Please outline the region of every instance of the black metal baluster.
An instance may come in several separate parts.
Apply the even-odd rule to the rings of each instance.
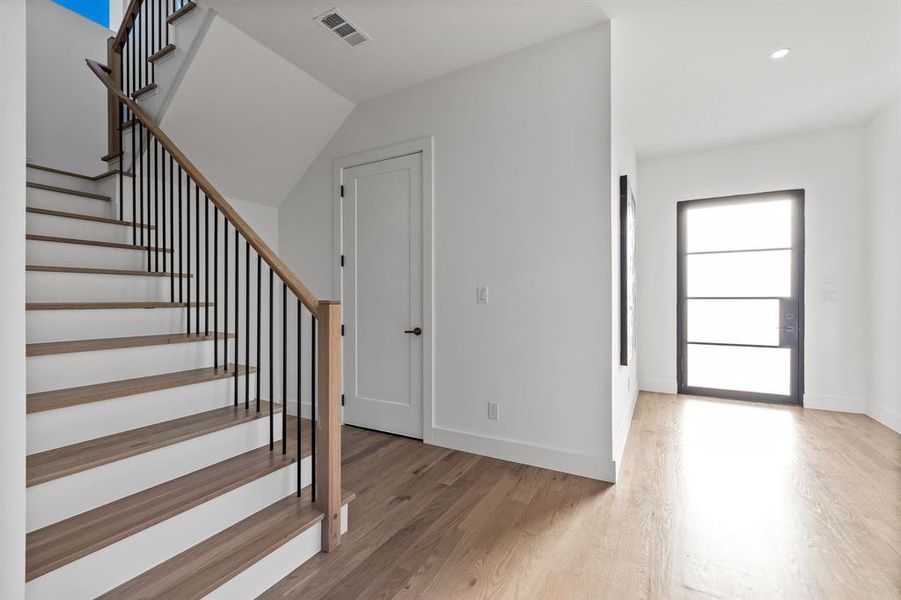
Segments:
[[[153,164],[154,188],[154,203],[153,205],[154,211],[152,224],[154,228],[154,271],[159,271],[159,212],[159,163],[158,156],[159,146],[157,138],[153,137],[153,144],[152,156]]]
[[[297,402],[296,409],[296,451],[297,455],[296,459],[297,473],[297,497],[301,497],[302,483],[302,471],[301,467],[302,459],[302,440],[301,419],[302,413],[301,409],[302,357],[302,302],[298,297],[297,302],[297,347],[296,398]]]
[[[261,272],[262,264],[261,255],[257,253],[257,298],[256,329],[257,333],[256,340],[256,363],[258,371],[256,379],[256,410],[260,413],[261,391],[261,379],[260,377],[261,353]]]
[[[287,287],[283,281],[282,290],[282,295],[283,299],[282,306],[282,401],[282,454],[287,455],[287,397],[286,393],[287,385]]]
[[[124,171],[123,166],[125,153],[124,144],[124,134],[123,127],[125,119],[125,105],[117,101],[119,153],[118,165],[119,195],[119,220],[124,221]],[[119,82],[124,85],[124,58],[120,51],[119,58]]]
[[[169,251],[168,255],[169,259],[170,283],[170,302],[175,302],[175,290],[174,286],[175,278],[174,251],[175,253],[174,234],[174,179],[175,181],[174,159],[170,153],[169,158],[169,180],[170,184],[169,193],[169,213],[170,217],[169,226],[169,240],[168,245]]]
[[[136,136],[138,125],[134,123],[131,129],[131,143],[132,153],[131,157],[132,185],[132,211],[131,215],[132,227],[132,243],[136,246],[138,241],[137,232],[137,179],[136,158],[137,154],[136,149]]]
[[[271,452],[274,447],[274,406],[275,396],[273,387],[274,383],[273,370],[274,372],[273,349],[273,272],[270,266],[269,273],[269,419],[270,435],[269,448]]]
[[[204,259],[205,263],[204,274],[205,305],[204,310],[204,327],[205,335],[209,335],[209,242],[209,208],[210,202],[209,197],[205,195],[204,212],[204,226],[205,230],[204,237]],[[214,343],[218,343],[214,335]],[[218,345],[217,348],[216,352],[218,352]]]
[[[195,180],[194,184],[195,196],[194,202],[195,214],[195,287],[197,301],[195,303],[195,332],[198,337],[200,334],[200,296],[201,277],[200,258],[200,215],[199,186]]]
[[[191,335],[191,238],[191,218],[190,201],[191,183],[190,176],[186,175],[187,190],[185,202],[186,214],[185,243],[184,247],[186,256],[186,273],[188,278],[185,284],[187,292],[186,297],[187,335]]]
[[[251,305],[250,292],[250,245],[248,240],[245,240],[245,333],[245,354],[246,360],[250,361],[250,341],[251,337],[250,320]],[[245,378],[245,409],[249,409],[249,403],[250,385],[249,378]]]
[[[213,261],[214,269],[213,273],[214,279],[214,324],[213,329],[214,335],[214,339],[218,340],[218,308],[219,304],[218,299],[218,221],[219,223],[218,207],[214,207],[214,215],[213,219],[214,227],[214,242],[213,246],[214,252]],[[218,343],[215,347],[214,358],[214,370],[218,371],[218,364],[219,350]],[[227,335],[224,339],[227,345]],[[226,367],[225,363],[222,364]]]
[[[310,378],[311,382],[311,443],[312,457],[311,492],[312,502],[316,503],[316,430],[317,426],[316,417],[317,414],[316,385],[316,318],[311,310],[311,374]]]
[[[167,213],[166,206],[167,202],[166,189],[166,150],[161,145],[159,158],[161,159],[160,169],[161,177],[161,217],[157,223],[157,228],[158,234],[161,239],[161,244],[158,244],[162,265],[160,272],[165,272],[166,266],[165,240],[167,228]]]
[[[229,327],[228,314],[229,307],[228,302],[228,289],[229,291],[228,277],[228,220],[223,213],[223,233],[224,249],[223,253],[224,295],[223,305],[224,313],[223,332],[225,337],[223,347],[223,365],[226,372],[228,367],[228,329]],[[237,373],[239,365],[236,359],[235,372]],[[248,376],[247,370],[245,368],[245,376]]]
[[[180,163],[178,166],[178,238],[177,249],[175,244],[173,244],[173,252],[178,252],[179,295],[179,302],[184,302],[184,290],[185,280],[183,268],[183,261],[182,246],[183,234],[182,227],[183,205],[182,191],[183,187],[183,171]]]
[[[234,239],[235,245],[235,262],[234,266],[235,270],[234,274],[235,282],[234,295],[235,293],[235,326],[234,343],[236,366],[234,373],[234,405],[238,406],[238,372],[237,365],[240,364],[240,356],[239,352],[240,346],[239,330],[240,314],[239,269],[239,254],[240,256],[239,233],[236,226]],[[249,357],[245,357],[245,365],[249,365]],[[259,368],[257,374],[259,377]]]

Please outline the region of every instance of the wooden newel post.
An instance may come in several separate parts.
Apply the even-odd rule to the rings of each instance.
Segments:
[[[119,141],[119,104],[118,100],[112,92],[108,92],[108,158],[114,158],[120,155]],[[107,45],[107,66],[110,70],[110,77],[116,87],[120,90],[122,89],[121,74],[121,54],[115,50],[115,38],[109,37]]]
[[[329,301],[320,301],[318,307],[319,344],[318,351],[318,423],[316,441],[317,505],[326,516],[322,522],[322,551],[328,552],[340,545],[341,479],[341,474],[340,349],[341,308],[339,302]]]

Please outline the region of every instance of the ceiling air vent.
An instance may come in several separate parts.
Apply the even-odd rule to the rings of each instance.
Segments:
[[[319,15],[315,19],[319,24],[329,30],[342,40],[347,45],[353,47],[371,39],[371,38],[350,22],[343,14],[339,13],[337,9],[333,9]]]

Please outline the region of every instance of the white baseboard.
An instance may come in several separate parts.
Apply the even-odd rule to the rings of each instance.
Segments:
[[[831,411],[855,413],[866,413],[867,402],[865,398],[839,396],[831,395],[805,393],[803,404],[805,408]]]
[[[638,393],[635,393],[630,402],[630,405],[627,412],[623,417],[616,430],[617,432],[614,441],[613,451],[614,479],[618,476],[619,469],[622,462],[622,457],[629,433],[636,403],[637,403]]]
[[[431,443],[435,445],[491,457],[586,477],[612,483],[615,481],[615,462],[608,458],[523,443],[511,440],[489,437],[445,428],[435,427],[431,431]]]
[[[653,378],[639,377],[639,389],[642,391],[671,394],[676,394],[678,391],[677,381],[672,379],[664,378]]]
[[[901,412],[891,408],[883,404],[873,403],[868,407],[867,413],[870,417],[898,433],[901,433]]]

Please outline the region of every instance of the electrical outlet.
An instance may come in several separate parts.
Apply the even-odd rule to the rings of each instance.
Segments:
[[[497,403],[488,403],[488,418],[491,420],[499,420],[499,408]]]
[[[488,297],[487,286],[477,286],[477,304],[488,304]]]

